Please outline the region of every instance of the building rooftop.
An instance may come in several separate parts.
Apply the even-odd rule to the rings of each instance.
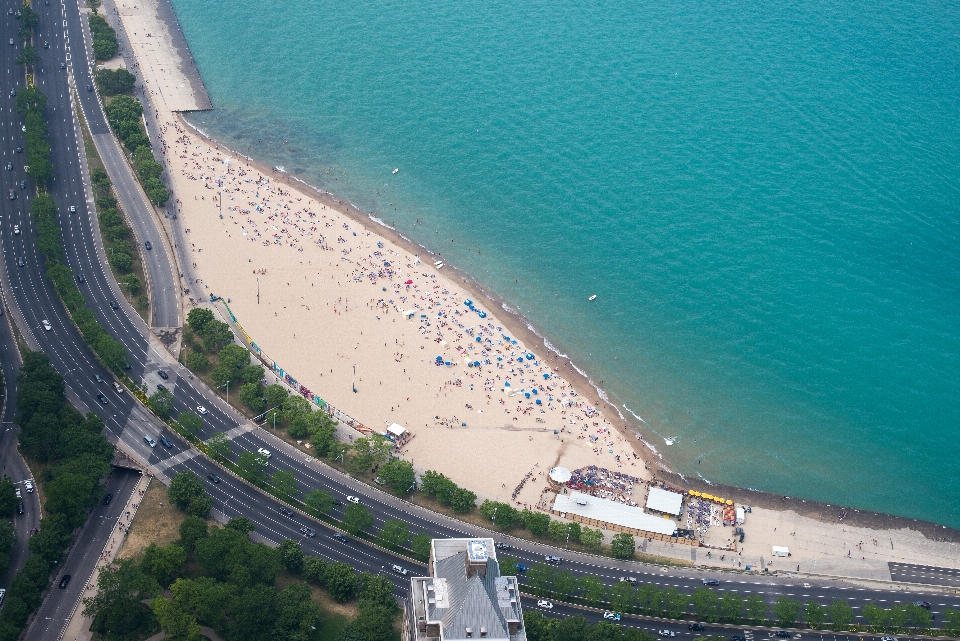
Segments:
[[[414,641],[456,641],[480,638],[501,641],[525,641],[517,578],[500,576],[493,539],[434,539],[431,546],[430,577],[416,577],[411,579],[411,596],[408,611],[409,640]]]

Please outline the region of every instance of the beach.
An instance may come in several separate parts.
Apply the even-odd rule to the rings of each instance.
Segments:
[[[593,465],[648,481],[656,477],[681,488],[686,481],[672,474],[657,454],[637,438],[638,433],[567,360],[550,351],[520,317],[503,310],[499,300],[429,252],[331,194],[320,192],[280,171],[234,153],[188,126],[178,112],[188,109],[178,92],[190,92],[191,83],[179,81],[183,55],[173,55],[157,32],[162,21],[146,16],[154,3],[146,2],[122,13],[126,32],[142,33],[138,20],[150,20],[150,49],[131,42],[153,109],[148,116],[163,139],[153,142],[163,156],[174,199],[166,208],[177,216],[173,229],[190,291],[186,305],[209,305],[210,294],[225,300],[237,322],[265,359],[278,365],[301,386],[376,433],[398,423],[412,435],[396,452],[421,471],[436,470],[484,498],[513,502],[519,507],[543,508],[545,476],[555,465],[574,470]],[[788,563],[769,565],[770,545],[792,545],[794,571],[888,579],[887,561],[960,567],[958,545],[909,528],[906,519],[878,528],[835,517],[827,510],[759,506],[747,521],[750,534],[732,561],[697,556],[695,562],[789,570]],[[729,542],[731,531],[715,528],[708,539],[719,548]],[[675,555],[675,549],[649,547],[646,551]],[[772,500],[756,494],[756,505]],[[282,379],[274,372],[268,382]]]

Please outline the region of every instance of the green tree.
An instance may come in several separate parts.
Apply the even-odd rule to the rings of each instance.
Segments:
[[[871,602],[863,606],[861,613],[863,617],[872,628],[878,629],[884,626],[887,618],[887,611]]]
[[[907,608],[901,604],[896,604],[887,611],[886,624],[891,628],[897,630],[904,628],[910,618],[910,613]]]
[[[828,608],[832,624],[835,631],[847,631],[855,619],[855,615],[851,606],[843,599],[838,599],[833,601]]]
[[[122,283],[126,288],[131,296],[135,296],[141,289],[141,284],[139,278],[134,274],[129,274],[122,279]],[[111,258],[111,262],[116,268],[116,266]]]
[[[39,57],[36,52],[34,47],[32,45],[26,44],[16,59],[16,63],[22,65],[31,65],[38,61]]]
[[[12,517],[15,511],[18,500],[15,493],[14,485],[9,477],[5,476],[0,481],[0,518],[7,518]]]
[[[554,580],[557,573],[557,568],[552,565],[541,563],[536,563],[526,572],[526,578],[530,585],[540,592],[552,596],[555,589]]]
[[[255,527],[251,521],[246,517],[242,516],[238,516],[230,519],[225,526],[227,528],[246,535],[250,532],[254,531]]]
[[[551,520],[548,527],[548,532],[549,538],[555,541],[565,541],[568,531],[566,523],[559,521]]]
[[[384,524],[377,535],[377,542],[384,547],[389,548],[401,547],[409,538],[409,530],[407,525],[404,521],[397,519],[392,519],[384,522]]]
[[[199,477],[195,472],[187,470],[177,473],[172,479],[168,489],[168,497],[180,510],[187,511],[190,505],[197,499],[206,497],[206,493],[202,482]],[[203,516],[201,513],[195,516]]]
[[[274,495],[286,502],[293,502],[299,493],[299,491],[294,473],[290,471],[282,470],[277,470],[272,474],[270,482]]]
[[[780,596],[774,606],[774,613],[778,625],[784,627],[791,627],[795,626],[800,617],[802,609],[802,605],[800,601],[790,597]]]
[[[909,604],[906,609],[909,623],[919,629],[926,629],[930,627],[932,619],[932,616],[929,610],[920,606],[913,604]]]
[[[550,520],[549,515],[541,512],[535,512],[528,510],[524,510],[524,525],[530,532],[536,536],[545,536],[549,528]]]
[[[184,360],[188,368],[198,373],[204,373],[209,367],[209,360],[202,352],[196,351],[191,351],[186,356]]]
[[[600,579],[592,575],[582,575],[577,582],[577,587],[583,597],[588,603],[594,607],[600,607],[604,600],[606,587]]]
[[[277,548],[278,550],[281,564],[288,570],[292,572],[298,572],[302,569],[304,562],[304,556],[299,542],[289,539],[284,539]]]
[[[346,602],[353,596],[357,588],[357,577],[351,567],[345,563],[341,562],[337,562],[330,565],[326,570],[324,583],[327,590],[334,599],[340,602]]]
[[[140,562],[143,571],[154,578],[162,586],[169,586],[179,572],[181,566],[186,562],[187,554],[184,548],[175,544],[161,547],[152,542],[144,551]]]
[[[568,538],[569,542],[577,543],[580,542],[581,530],[581,525],[576,522],[571,522],[567,524],[567,530]]]
[[[250,383],[242,384],[239,389],[239,395],[241,402],[255,412],[262,412],[265,407],[265,403],[263,395],[263,386],[259,383]]]
[[[238,474],[247,481],[256,485],[262,485],[265,479],[267,462],[261,455],[248,451],[244,451],[239,456],[237,462]]]
[[[199,433],[202,428],[202,420],[198,415],[191,411],[183,411],[177,417],[177,422],[189,433],[195,435]]]
[[[297,395],[288,395],[282,401],[282,409],[286,418],[292,421],[300,417],[305,417],[309,415],[313,412],[313,408],[310,403],[304,397]]]
[[[429,558],[432,539],[427,533],[417,533],[411,540],[411,548],[416,558],[423,561]]]
[[[613,538],[611,545],[611,552],[614,557],[620,559],[631,559],[634,555],[636,547],[634,537],[627,533],[618,533]]]
[[[240,373],[244,368],[250,364],[250,353],[243,346],[236,344],[228,344],[219,351],[218,356],[220,364],[231,371],[231,380],[239,382],[241,380]]]
[[[699,587],[694,590],[692,597],[694,617],[702,621],[713,622],[718,621],[719,599],[716,593],[708,588],[704,587]]]
[[[742,619],[743,605],[743,599],[736,593],[727,591],[720,597],[719,608],[719,617],[722,622],[732,624],[740,624]]]
[[[82,599],[84,606],[83,615],[93,619],[97,627],[103,629],[135,629],[143,619],[143,612],[140,605],[143,600],[153,598],[161,594],[161,587],[155,579],[145,574],[137,563],[130,559],[118,559],[113,564],[103,567],[97,575],[97,590],[96,595]]]
[[[150,397],[150,404],[151,408],[161,419],[165,420],[170,417],[173,407],[174,398],[172,393],[167,389],[160,389]]]
[[[197,516],[187,516],[181,524],[179,528],[180,539],[179,543],[186,551],[191,552],[193,551],[196,541],[208,536],[208,527],[205,519]]]
[[[354,535],[358,535],[362,533],[373,524],[374,519],[367,508],[361,504],[349,503],[344,510],[344,517],[342,522],[345,529]]]
[[[950,608],[945,608],[942,612],[944,621],[944,631],[953,636],[960,636],[960,609]]]
[[[227,432],[216,432],[205,443],[215,459],[222,462],[228,460],[232,453],[232,442],[227,436]]]
[[[648,615],[655,616],[659,615],[662,611],[661,604],[661,593],[659,588],[653,584],[646,584],[639,588],[637,598],[638,606],[643,613]]]
[[[150,601],[150,607],[161,628],[166,635],[175,639],[187,641],[201,641],[203,637],[201,631],[201,627],[194,616],[188,611],[178,604],[162,597],[158,597]]]
[[[390,454],[388,439],[375,434],[368,437],[358,437],[349,448],[350,456],[347,460],[346,466],[349,471],[358,474],[369,471],[373,465],[383,464],[388,458]]]
[[[763,625],[766,619],[768,608],[762,597],[756,594],[752,594],[745,598],[744,603],[744,617],[747,623],[753,625]]]
[[[428,470],[423,474],[421,482],[421,492],[426,495],[434,498],[443,505],[450,505],[454,492],[459,488],[456,484],[443,474],[432,470]]]
[[[455,513],[462,514],[472,511],[476,506],[477,495],[473,492],[464,488],[457,487],[452,496],[449,506]]]
[[[45,95],[35,86],[21,88],[18,90],[15,103],[17,112],[24,117],[28,111],[42,112],[45,108],[47,99]]]
[[[211,321],[215,320],[214,314],[210,309],[199,307],[194,307],[187,315],[187,321],[189,328],[198,335],[202,335],[204,329]]]
[[[580,542],[589,549],[595,551],[600,549],[604,539],[603,531],[599,529],[594,529],[584,526],[581,529]]]
[[[637,600],[637,591],[629,581],[619,581],[610,588],[609,593],[611,608],[618,612],[630,612],[634,607]]]
[[[332,510],[335,504],[333,496],[328,492],[321,489],[317,489],[308,493],[304,497],[304,502],[311,512],[317,516],[328,513]]]
[[[577,581],[576,577],[573,573],[568,571],[558,570],[555,575],[553,585],[556,594],[562,597],[569,597],[575,594],[577,586]]]
[[[415,473],[412,464],[408,461],[395,458],[382,465],[378,471],[378,475],[382,482],[397,494],[402,496],[411,493],[415,487],[416,481]]]
[[[127,288],[131,295],[135,295],[141,290],[141,285],[138,277],[133,274],[129,274],[133,267],[133,259],[130,254],[120,251],[111,251],[109,257],[109,263],[114,269],[122,274],[128,274],[123,280],[123,284],[127,286]]]
[[[679,619],[686,613],[687,607],[687,597],[672,586],[668,586],[661,591],[661,604],[664,614],[667,618]]]
[[[119,94],[129,94],[133,92],[136,78],[133,74],[124,69],[111,70],[107,69],[100,69],[94,72],[95,80],[102,94],[108,96],[113,96]]]
[[[212,320],[205,324],[201,334],[205,348],[210,352],[218,352],[225,346],[233,341],[234,337],[228,325],[222,321]]]
[[[828,617],[827,607],[813,601],[808,601],[805,605],[805,618],[807,622],[812,630],[823,630]]]

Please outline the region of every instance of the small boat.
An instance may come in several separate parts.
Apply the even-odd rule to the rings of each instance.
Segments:
[[[435,265],[436,269],[442,269],[442,268],[444,265],[444,263],[440,262]]]
[[[438,265],[442,264],[442,261],[438,260],[433,262],[435,266]]]
[[[591,295],[588,300],[591,301],[595,300],[597,297],[597,295],[595,294],[593,295]]]
[[[392,174],[394,174],[398,173],[399,169],[400,168],[395,168],[392,172]]]

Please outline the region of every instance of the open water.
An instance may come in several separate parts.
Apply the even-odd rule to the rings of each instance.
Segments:
[[[275,164],[376,214],[495,290],[606,390],[612,400],[643,418],[647,435],[672,467],[685,475],[960,526],[960,4],[953,2],[656,3],[643,0],[589,0],[573,3],[498,0],[262,3],[249,0],[172,0],[216,110],[190,117],[198,126],[238,150]]]

